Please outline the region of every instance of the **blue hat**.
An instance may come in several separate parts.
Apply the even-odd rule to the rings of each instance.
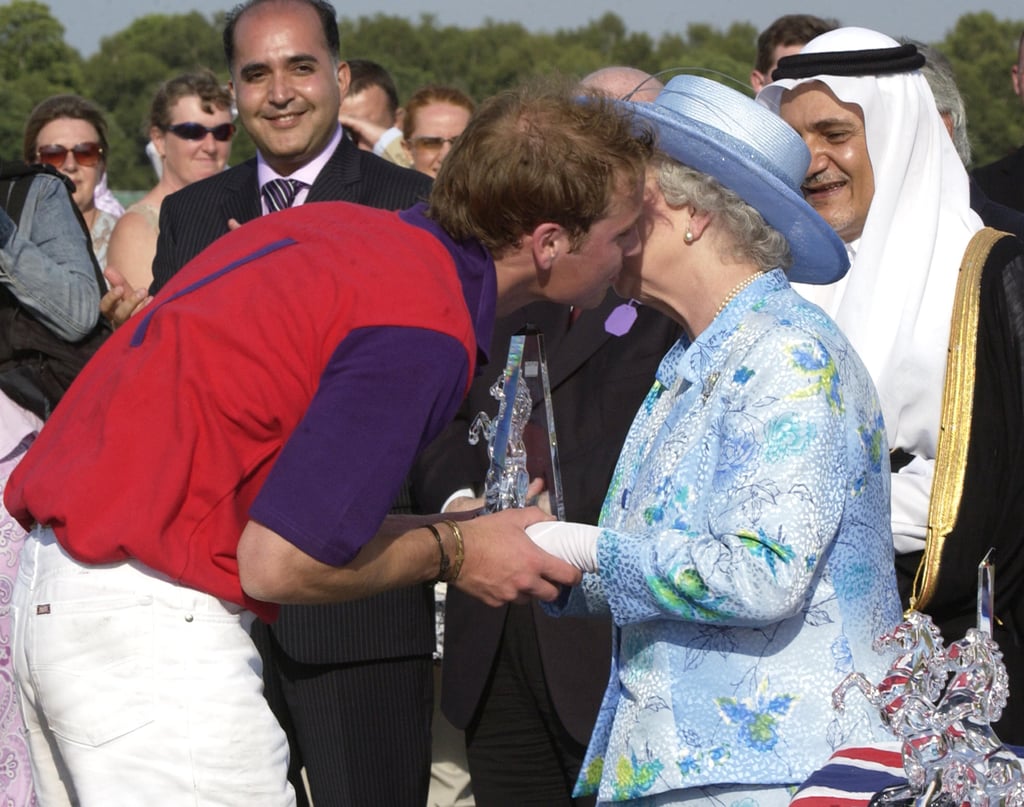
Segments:
[[[804,199],[800,189],[810,162],[810,153],[800,136],[777,115],[737,91],[715,81],[692,75],[681,75],[671,79],[652,103],[626,102],[637,116],[655,126],[658,148],[677,161],[709,175],[757,210],[768,223],[787,239],[794,262],[787,272],[790,281],[814,284],[830,284],[842,278],[850,266],[844,243],[829,225]]]

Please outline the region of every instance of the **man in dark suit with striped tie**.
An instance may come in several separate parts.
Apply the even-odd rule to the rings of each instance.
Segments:
[[[161,207],[160,231],[150,292],[154,294],[184,265],[232,227],[283,208],[318,201],[348,201],[385,209],[406,208],[429,194],[430,180],[420,173],[400,168],[358,147],[344,135],[338,121],[339,106],[349,84],[349,66],[339,59],[339,38],[334,8],[322,0],[251,0],[229,14],[223,37],[240,121],[257,145],[257,157],[169,196]],[[421,586],[387,592],[359,602],[318,606],[285,606],[272,627],[257,621],[253,633],[264,657],[267,697],[288,734],[292,753],[291,777],[301,804],[304,797],[299,771],[304,765],[316,807],[362,804],[424,804],[429,781],[432,700],[433,602],[431,587]],[[392,512],[412,511],[406,487]]]
[[[243,223],[275,208],[315,201],[349,201],[387,209],[404,208],[429,192],[429,180],[360,151],[343,133],[336,116],[350,79],[347,65],[338,59],[338,35],[334,9],[322,0],[296,0],[287,3],[256,0],[243,6],[224,30],[224,43],[240,120],[258,147],[258,156],[217,176],[169,196],[161,210],[159,243],[153,267],[154,282],[150,292],[154,293],[183,265],[228,229],[231,219]],[[267,183],[282,181],[292,186],[289,192],[268,203]]]

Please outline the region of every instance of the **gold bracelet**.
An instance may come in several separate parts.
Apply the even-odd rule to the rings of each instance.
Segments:
[[[453,582],[457,580],[461,570],[465,556],[463,536],[459,527],[455,521],[449,519],[443,522],[451,529],[456,541],[456,551],[454,564],[447,582]]]
[[[426,528],[430,531],[438,545],[440,555],[439,568],[437,575],[432,582],[446,582],[450,566],[450,560],[444,548],[442,538],[437,528],[431,524],[425,524]]]

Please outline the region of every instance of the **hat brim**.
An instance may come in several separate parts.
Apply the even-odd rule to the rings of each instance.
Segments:
[[[802,194],[768,171],[747,145],[724,132],[650,103],[622,101],[636,116],[651,123],[656,132],[656,147],[681,163],[711,176],[754,208],[769,224],[786,238],[793,260],[786,276],[793,282],[823,285],[834,283],[843,277],[849,269],[849,261],[844,243],[830,226],[804,199]]]

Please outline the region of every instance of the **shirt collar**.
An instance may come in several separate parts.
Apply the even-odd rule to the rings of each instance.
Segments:
[[[438,224],[426,216],[427,203],[420,203],[400,213],[401,218],[407,223],[422,228],[436,237],[450,253],[455,263],[466,302],[473,320],[478,352],[477,372],[487,361],[494,328],[497,294],[496,270],[493,258],[480,242],[474,239],[456,241]]]
[[[342,135],[342,129],[338,125],[331,139],[322,151],[314,158],[286,177],[281,176],[267,164],[262,154],[257,151],[257,176],[260,189],[267,182],[274,179],[292,179],[300,181],[308,188],[312,186],[340,143]]]

